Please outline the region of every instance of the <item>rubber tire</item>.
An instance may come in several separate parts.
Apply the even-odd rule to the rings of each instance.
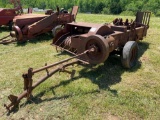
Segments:
[[[128,41],[125,45],[122,52],[121,59],[122,64],[124,68],[131,68],[136,65],[136,64],[138,60],[138,49],[139,51],[138,45],[136,41]]]
[[[62,30],[62,26],[60,25],[57,26],[52,29],[52,33],[53,37],[55,37],[57,33],[61,30]]]

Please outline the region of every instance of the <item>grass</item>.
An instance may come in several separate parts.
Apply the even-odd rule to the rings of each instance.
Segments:
[[[22,44],[18,44],[0,45],[0,101],[1,106],[0,109],[0,119],[4,120],[7,119],[35,119],[44,120],[55,119],[78,120],[84,119],[88,120],[97,119],[103,120],[110,119],[133,119],[159,120],[160,116],[160,69],[160,23],[159,25],[160,18],[156,17],[151,18],[150,26],[147,37],[143,41],[139,43],[140,51],[138,64],[133,68],[129,70],[125,69],[121,66],[120,58],[115,56],[109,57],[105,63],[98,65],[92,70],[87,67],[81,66],[70,67],[69,70],[75,69],[76,73],[74,78],[70,79],[68,74],[64,73],[57,73],[35,89],[33,93],[34,98],[28,102],[24,99],[21,101],[19,110],[13,112],[9,114],[6,113],[3,104],[5,103],[9,103],[7,96],[10,94],[19,95],[23,90],[23,83],[22,74],[26,72],[30,66],[34,69],[42,67],[46,62],[50,64],[68,57],[68,54],[57,53],[54,47],[50,45],[53,36],[46,35],[42,35],[32,41]],[[119,17],[133,19],[135,17],[125,16],[104,15],[84,14],[78,14],[77,21],[100,23],[111,22],[114,18]],[[0,37],[7,35],[9,33],[8,28],[2,27],[0,33]],[[43,72],[34,76],[34,81],[43,76],[46,72]]]

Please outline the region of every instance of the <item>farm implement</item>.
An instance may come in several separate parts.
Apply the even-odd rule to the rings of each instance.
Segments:
[[[24,80],[24,89],[23,93],[18,96],[12,95],[8,97],[11,102],[9,105],[4,105],[8,111],[13,110],[17,106],[18,106],[22,98],[26,98],[29,100],[33,90],[39,85],[53,75],[58,72],[64,72],[69,73],[73,78],[75,71],[73,70],[68,72],[67,68],[75,64],[79,64],[96,65],[105,62],[109,56],[113,54],[120,55],[123,67],[127,68],[131,68],[136,65],[136,63],[138,60],[138,46],[137,42],[147,35],[147,31],[149,27],[150,15],[152,14],[149,12],[138,12],[135,21],[128,22],[128,18],[124,23],[123,20],[118,18],[113,21],[113,24],[101,24],[85,23],[77,22],[67,23],[64,28],[57,32],[53,40],[52,44],[58,50],[66,51],[72,54],[73,56],[64,60],[55,63],[50,65],[46,65],[39,69],[34,70],[33,68],[29,68],[27,73],[22,75]],[[47,75],[40,79],[35,83],[33,85],[33,75],[40,72],[45,70]],[[53,68],[49,71],[49,68]]]
[[[16,16],[23,14],[23,10],[21,5],[20,0],[10,0],[10,3],[14,4],[14,8],[12,9],[8,9],[0,8],[0,26],[5,25],[10,27],[11,29],[13,21],[13,20],[15,17]]]
[[[52,30],[53,28],[54,34],[55,34],[57,30],[60,30],[61,28],[61,27],[70,22],[75,21],[78,10],[78,6],[73,6],[71,13],[70,13],[64,11],[60,11],[58,7],[57,8],[57,12],[55,12],[49,15],[34,15],[34,14],[18,16],[13,20],[14,24],[14,25],[12,28],[12,30],[9,35],[1,39],[0,40],[1,40],[0,44],[5,44],[13,42],[23,42],[35,37],[43,33],[46,33]],[[5,39],[10,38],[7,40]]]

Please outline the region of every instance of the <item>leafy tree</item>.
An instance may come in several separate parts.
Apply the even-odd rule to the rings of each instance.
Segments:
[[[22,5],[25,7],[37,7],[43,9],[55,9],[57,5],[60,7],[62,7],[68,10],[68,9],[72,8],[73,5],[78,5],[79,7],[79,12],[88,12],[95,13],[112,14],[119,14],[122,12],[124,13],[122,14],[130,13],[134,13],[134,14],[138,11],[143,11],[145,10],[153,12],[154,14],[159,16],[160,6],[160,0],[21,0]],[[12,7],[8,0],[0,0],[0,6],[1,8]],[[128,11],[130,12],[127,12]]]
[[[111,13],[116,14],[118,14],[122,12],[121,5],[120,7],[121,3],[120,5],[120,0],[111,0],[110,3],[110,9]]]

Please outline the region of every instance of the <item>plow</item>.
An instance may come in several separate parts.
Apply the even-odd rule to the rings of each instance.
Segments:
[[[33,68],[29,68],[27,73],[23,74],[22,76],[24,80],[24,91],[18,96],[13,95],[9,95],[8,98],[11,102],[9,105],[5,104],[6,109],[10,111],[19,105],[21,99],[26,98],[29,100],[32,94],[32,92],[35,88],[57,72],[65,72],[71,75],[73,79],[75,72],[74,70],[70,71],[66,70],[67,67],[72,66],[76,64],[85,64],[93,66],[105,62],[110,55],[117,55],[121,57],[121,62],[123,67],[129,69],[135,66],[138,60],[138,52],[139,50],[137,42],[147,35],[147,31],[149,27],[150,15],[152,14],[149,12],[137,12],[135,21],[129,22],[127,18],[124,23],[122,19],[116,18],[112,24],[108,23],[102,24],[88,23],[76,22],[72,22],[68,23],[60,30],[56,34],[53,40],[51,45],[55,46],[56,50],[66,51],[74,56],[52,64],[48,65],[47,64],[43,67],[35,70]],[[46,76],[45,76],[34,83],[33,80],[33,75],[42,71],[46,71]],[[49,68],[52,68],[51,72],[49,72]]]
[[[18,16],[13,20],[14,25],[12,26],[12,30],[9,35],[5,36],[5,37],[0,39],[0,44],[6,44],[14,42],[24,42],[28,40],[44,33],[46,33],[52,30],[54,31],[54,34],[66,24],[69,23],[73,21],[75,21],[78,10],[78,6],[73,6],[72,11],[69,13],[65,11],[60,11],[58,6],[57,8],[57,12],[54,12],[50,14],[44,15],[30,14],[26,15]]]

